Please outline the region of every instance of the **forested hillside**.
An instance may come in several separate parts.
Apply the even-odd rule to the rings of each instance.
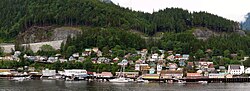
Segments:
[[[222,32],[230,32],[238,29],[238,23],[209,13],[203,12],[197,12],[191,13],[186,10],[175,8],[168,8],[152,14],[132,11],[128,9],[120,7],[111,3],[104,3],[97,0],[2,0],[0,3],[0,38],[5,41],[13,40],[19,33],[24,31],[28,28],[32,26],[46,26],[50,25],[61,26],[81,26],[106,27],[115,27],[120,29],[127,30],[131,29],[140,31],[149,35],[153,35],[155,33],[160,31],[165,32],[180,32],[185,31],[194,27],[206,27],[212,30]]]

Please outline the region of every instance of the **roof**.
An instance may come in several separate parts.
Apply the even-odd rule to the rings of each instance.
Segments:
[[[230,69],[240,69],[240,65],[229,65]]]
[[[201,74],[199,73],[187,73],[187,76],[201,76]]]
[[[175,70],[177,71],[169,70],[163,70],[162,69],[161,74],[183,74],[183,72],[178,70],[179,71]]]

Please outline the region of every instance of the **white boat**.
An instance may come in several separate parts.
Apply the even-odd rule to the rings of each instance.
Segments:
[[[180,80],[179,79],[177,83],[182,84],[186,83],[186,81]]]
[[[209,81],[198,81],[198,83],[205,84],[209,83],[207,82]]]
[[[147,80],[143,80],[142,77],[138,77],[136,81],[138,83],[149,83],[149,81]]]
[[[27,79],[24,77],[15,77],[10,80],[17,81],[23,81]]]
[[[27,77],[15,77],[10,80],[17,81],[22,81],[31,79],[31,75]]]
[[[129,79],[122,77],[118,77],[120,78],[117,78],[109,80],[110,82],[117,83],[125,83],[129,82]]]
[[[125,71],[125,67],[126,63],[124,62],[120,63],[118,63],[122,66],[120,72],[120,73],[118,77],[118,78],[113,79],[109,80],[109,82],[116,83],[126,83],[132,81],[128,78],[125,78],[124,75],[123,71],[124,72]]]
[[[135,82],[140,83],[149,83],[149,81],[147,80],[139,79]]]

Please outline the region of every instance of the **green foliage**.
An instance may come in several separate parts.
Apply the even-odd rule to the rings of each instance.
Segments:
[[[209,13],[203,12],[198,12],[190,13],[186,10],[181,9],[177,8],[168,8],[152,14],[132,11],[127,8],[122,8],[118,6],[111,3],[103,3],[98,0],[35,0],[2,0],[0,4],[0,27],[0,37],[6,41],[13,39],[17,36],[19,32],[24,31],[28,28],[32,26],[45,26],[49,25],[70,26],[76,26],[81,25],[99,27],[117,27],[121,29],[131,29],[140,31],[149,35],[152,35],[157,32],[161,31],[166,32],[181,32],[189,29],[193,27],[206,27],[213,30],[218,31],[231,31],[237,29],[238,24],[237,23],[215,15]]]
[[[39,51],[37,53],[38,55],[45,56],[52,56],[56,54],[57,52],[52,46],[48,45],[44,45],[42,46],[41,46]],[[31,50],[30,49],[30,51],[31,51]]]
[[[250,67],[250,59],[249,58],[243,62],[243,65],[246,67]]]
[[[83,32],[83,33],[74,38],[69,38],[66,43],[63,50],[66,50],[61,53],[66,53],[67,55],[68,56],[75,52],[81,52],[86,48],[97,47],[103,50],[105,56],[108,56],[109,54],[109,48],[113,48],[112,50],[116,56],[121,56],[125,55],[126,52],[123,50],[126,48],[131,48],[140,49],[145,47],[145,40],[143,39],[138,35],[124,31],[119,30],[115,29],[111,29],[95,28],[97,29],[92,29],[84,31]],[[71,47],[69,51],[69,49],[70,45],[72,47],[74,47],[75,50],[70,51],[72,49]]]

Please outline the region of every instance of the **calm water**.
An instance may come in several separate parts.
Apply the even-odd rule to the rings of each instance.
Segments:
[[[0,91],[184,91],[182,90],[189,91],[226,91],[224,90],[231,91],[237,91],[235,90],[242,91],[250,91],[250,83],[211,83],[203,85],[201,84],[183,84],[185,85],[177,84],[157,83],[119,83],[113,84],[115,83],[101,82],[103,83],[95,82],[78,81],[74,82],[56,81],[41,81],[41,80],[17,82],[16,81],[0,80]]]

